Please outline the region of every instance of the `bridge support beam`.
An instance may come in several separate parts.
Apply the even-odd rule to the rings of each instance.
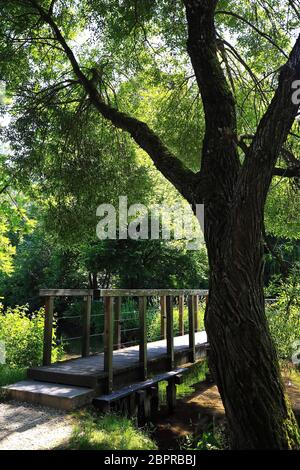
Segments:
[[[174,338],[173,317],[173,297],[171,296],[167,296],[166,301],[166,315],[167,323],[166,327],[167,339],[167,346],[168,366],[169,370],[175,369],[174,368]]]
[[[140,332],[139,355],[139,359],[141,374],[141,379],[146,381],[147,377],[147,336],[146,315],[146,311],[147,297],[139,297],[139,312],[140,328]]]
[[[189,325],[189,342],[190,356],[190,360],[191,362],[195,362],[196,357],[195,350],[195,326],[194,303],[193,296],[189,294],[188,299],[188,305]]]
[[[161,338],[164,339],[166,338],[166,296],[161,296],[160,299],[160,305],[161,323]]]
[[[82,357],[88,357],[90,353],[90,334],[91,314],[92,296],[87,296],[84,300],[83,314],[82,339]]]
[[[105,297],[104,302],[104,316],[105,314],[104,321],[104,371],[108,373],[107,380],[107,392],[111,393],[113,389],[113,335],[114,331],[113,326],[114,322],[113,307],[113,297]]]
[[[43,357],[43,365],[47,366],[51,364],[52,342],[53,317],[54,311],[54,296],[50,296],[45,298],[45,309],[44,330],[44,334]]]
[[[184,335],[184,295],[180,295],[179,298],[179,306],[178,304],[179,312],[179,335],[182,336]]]
[[[115,297],[114,300],[114,313],[115,333],[115,349],[117,349],[117,350],[121,348],[121,307],[122,298],[120,297]]]

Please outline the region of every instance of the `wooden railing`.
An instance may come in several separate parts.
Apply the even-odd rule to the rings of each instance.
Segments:
[[[169,371],[174,368],[174,325],[173,312],[174,298],[178,298],[178,325],[179,335],[184,335],[184,303],[187,298],[189,325],[188,329],[189,339],[189,353],[191,362],[195,362],[195,333],[199,328],[199,297],[207,299],[208,291],[191,289],[187,290],[161,289],[133,289],[129,290],[121,289],[100,289],[96,290],[84,289],[41,289],[40,294],[45,300],[44,348],[43,353],[43,365],[47,366],[51,364],[52,337],[54,306],[54,297],[78,297],[83,298],[84,303],[82,329],[82,357],[88,357],[90,353],[91,308],[93,300],[103,298],[104,304],[104,369],[108,377],[108,393],[113,390],[113,363],[114,335],[116,339],[116,348],[121,348],[121,304],[122,298],[134,297],[138,299],[139,321],[139,356],[140,378],[144,381],[148,376],[147,366],[147,326],[146,318],[148,297],[160,297],[161,337],[166,339],[168,366]]]

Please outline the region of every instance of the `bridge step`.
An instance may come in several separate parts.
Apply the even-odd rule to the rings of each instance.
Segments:
[[[74,386],[43,382],[32,380],[25,380],[14,384],[2,387],[2,389],[7,393],[8,397],[15,400],[33,403],[51,407],[63,410],[72,410],[80,407],[92,402],[95,393],[93,389]]]

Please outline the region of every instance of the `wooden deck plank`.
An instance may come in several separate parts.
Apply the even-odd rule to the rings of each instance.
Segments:
[[[66,361],[54,363],[50,366],[43,366],[36,368],[32,368],[31,370],[37,369],[46,372],[58,374],[64,374],[88,376],[103,375],[104,373],[104,353],[100,353],[95,355],[83,358],[78,358]],[[129,367],[136,367],[139,363],[139,345],[113,351],[113,368],[115,373],[119,370],[125,369]],[[159,341],[148,343],[147,348],[148,361],[157,359],[167,354],[166,340],[159,340]],[[174,351],[177,352],[185,350],[189,348],[189,335],[174,337]],[[195,342],[196,346],[204,346],[207,342],[207,336],[205,331],[195,333]]]

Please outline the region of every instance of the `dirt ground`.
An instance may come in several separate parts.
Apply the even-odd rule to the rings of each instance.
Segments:
[[[195,385],[195,392],[190,396],[184,399],[178,400],[175,412],[170,416],[165,408],[161,409],[159,415],[155,416],[154,423],[155,429],[152,435],[157,443],[159,448],[163,450],[172,449],[180,449],[187,435],[201,435],[203,432],[212,431],[221,425],[224,426],[225,422],[225,414],[221,399],[217,388],[215,384],[207,382],[203,382]],[[285,374],[284,379],[287,392],[289,397],[299,424],[300,418],[300,387],[293,383],[289,376]]]

